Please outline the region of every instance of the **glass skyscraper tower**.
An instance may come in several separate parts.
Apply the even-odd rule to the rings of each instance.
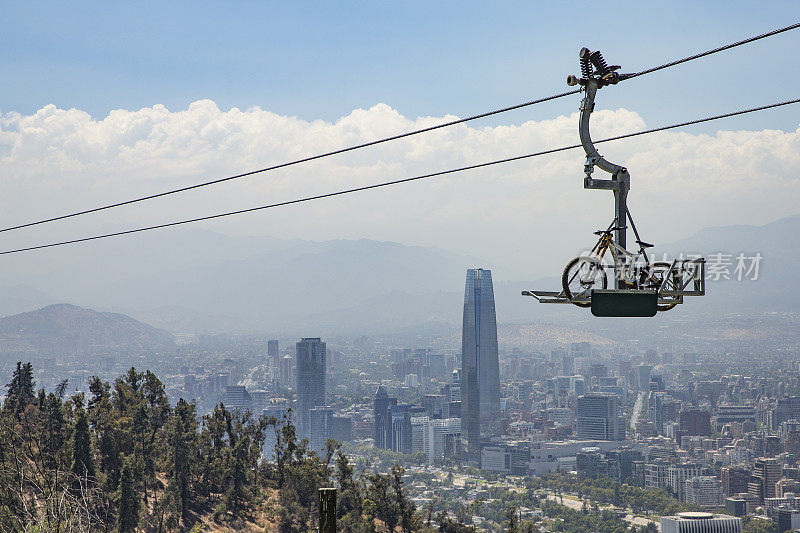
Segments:
[[[303,338],[296,346],[296,383],[299,438],[310,438],[310,410],[316,407],[324,407],[326,403],[326,343],[322,342],[320,338]]]
[[[479,461],[481,436],[500,435],[500,393],[497,330],[491,271],[482,269],[469,269],[467,273],[463,314],[462,344],[461,401],[461,415],[462,441],[465,446],[467,461]]]

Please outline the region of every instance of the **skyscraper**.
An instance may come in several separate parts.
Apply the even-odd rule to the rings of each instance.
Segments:
[[[278,340],[268,340],[268,355],[269,361],[271,368],[277,370],[279,366],[280,362],[279,355],[279,345]]]
[[[310,426],[309,411],[315,407],[324,407],[326,403],[326,344],[319,338],[303,338],[296,346],[296,386],[298,414],[298,426],[300,438],[310,438]]]
[[[289,386],[290,382],[291,382],[292,360],[291,356],[287,355],[280,360],[279,381],[282,386]]]
[[[498,349],[496,320],[491,271],[482,269],[470,269],[467,271],[463,315],[462,344],[461,399],[461,428],[466,447],[466,459],[475,462],[480,460],[480,435],[486,436],[500,434],[500,395]]]
[[[382,449],[391,449],[392,440],[390,411],[391,407],[397,405],[397,399],[389,397],[387,391],[383,386],[379,386],[376,392],[374,400],[374,447]]]
[[[645,392],[649,390],[649,384],[652,370],[652,366],[648,365],[641,364],[636,367],[637,387],[640,391],[645,391]]]

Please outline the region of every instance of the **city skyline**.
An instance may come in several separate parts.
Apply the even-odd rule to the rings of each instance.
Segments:
[[[776,533],[800,529],[800,287],[790,283],[800,267],[800,104],[790,57],[800,40],[800,5],[790,0],[650,3],[432,2],[377,3],[175,2],[160,4],[30,1],[4,5],[0,138],[0,224],[3,280],[0,284],[0,531],[217,532],[228,531],[394,533]]]

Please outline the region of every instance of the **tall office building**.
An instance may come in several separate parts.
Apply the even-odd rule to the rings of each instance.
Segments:
[[[260,413],[268,418],[274,417],[277,429],[282,428],[286,423],[291,422],[294,412],[288,404],[271,405]],[[275,461],[275,446],[278,442],[274,431],[266,431],[263,449],[263,453],[265,458],[270,461]]]
[[[591,393],[578,397],[576,409],[577,427],[577,439],[582,440],[608,440],[613,441],[624,440],[626,436],[624,419],[618,415],[618,397],[612,394],[602,393]]]
[[[281,386],[288,386],[291,382],[292,364],[292,360],[291,356],[287,355],[280,360],[279,379]]]
[[[324,451],[328,439],[332,438],[333,428],[333,409],[325,407],[315,407],[309,410],[309,444],[311,449],[319,453]]]
[[[651,378],[652,366],[643,364],[636,366],[637,388],[641,391],[649,391],[649,383]]]
[[[721,475],[722,495],[725,497],[730,497],[736,494],[748,492],[748,485],[751,475],[750,469],[744,466],[731,466],[721,468]]]
[[[397,406],[397,398],[390,398],[386,390],[383,386],[379,386],[375,393],[373,414],[374,416],[374,447],[381,449],[391,449],[392,445],[392,427],[390,413],[390,407]]]
[[[685,484],[686,480],[703,475],[703,468],[697,464],[688,462],[672,465],[668,469],[668,481],[671,492],[679,501],[685,501]]]
[[[412,453],[412,446],[413,438],[411,420],[412,417],[420,416],[424,413],[424,409],[407,404],[392,405],[389,409],[389,416],[391,427],[391,434],[390,449],[395,452],[402,453]]]
[[[761,502],[766,498],[774,498],[776,490],[775,486],[782,476],[782,465],[777,459],[760,457],[755,459],[748,491],[752,494],[758,495]]]
[[[225,403],[226,408],[231,409],[237,409],[244,410],[252,408],[252,398],[245,386],[226,386]]]
[[[298,415],[298,426],[300,438],[310,438],[310,426],[309,411],[315,407],[323,407],[326,403],[326,344],[319,338],[303,338],[296,346],[296,384]]]
[[[280,364],[279,355],[279,347],[278,340],[268,340],[268,356],[270,364],[272,369],[278,369]]]
[[[688,409],[679,412],[679,425],[681,437],[686,435],[695,436],[711,436],[710,414],[708,411],[697,409]]]
[[[574,356],[564,353],[561,358],[561,374],[568,376],[574,374]]]
[[[800,396],[789,396],[787,397],[778,399],[776,408],[774,412],[774,425],[777,427],[783,422],[790,420],[795,420],[800,419]]]
[[[251,411],[256,419],[259,417],[263,410],[269,406],[269,402],[271,394],[264,390],[255,390],[253,391],[248,391],[251,398]]]
[[[685,481],[684,500],[688,503],[705,508],[719,508],[722,502],[720,481],[714,476],[697,476]]]
[[[340,416],[334,415],[332,419],[332,427],[331,438],[341,443],[350,442],[353,438],[353,433],[352,429],[353,423],[351,416]]]
[[[457,452],[456,448],[460,446],[461,432],[461,419],[455,418],[449,418],[447,419],[430,419],[425,422],[423,438],[423,446],[427,456],[428,463],[432,464],[441,462],[443,458],[452,458]]]
[[[467,270],[463,315],[462,344],[461,397],[461,428],[466,441],[466,459],[477,463],[480,458],[480,441],[481,435],[487,436],[500,434],[500,395],[498,349],[496,320],[491,271],[482,269],[471,269]]]

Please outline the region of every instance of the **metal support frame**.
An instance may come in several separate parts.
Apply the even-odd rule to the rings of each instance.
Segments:
[[[697,259],[676,259],[671,262],[669,271],[665,273],[662,285],[658,290],[658,304],[663,305],[675,303],[683,303],[683,296],[705,296],[705,259],[699,258]],[[541,303],[554,303],[567,304],[576,303],[591,304],[591,296],[585,296],[579,299],[571,300],[567,298],[563,291],[555,291],[527,290],[522,292],[522,296],[531,296]],[[643,289],[639,289],[635,291],[625,290],[615,290],[616,293],[649,292]],[[677,280],[674,288],[667,288],[667,284],[670,279]]]
[[[659,288],[639,288],[629,291],[619,270],[627,267],[628,257],[623,254],[614,265],[614,290],[594,290],[588,295],[584,294],[570,300],[563,291],[523,291],[521,295],[534,297],[541,303],[577,304],[586,307],[591,306],[594,316],[654,316],[659,306],[669,309],[683,302],[683,296],[701,296],[705,294],[705,260],[701,258],[692,260],[680,259],[673,260]],[[639,244],[641,240],[627,206],[627,196],[630,189],[630,175],[625,167],[610,162],[601,155],[593,144],[589,130],[590,117],[594,109],[597,90],[606,85],[613,85],[632,75],[618,73],[619,66],[608,66],[601,53],[583,48],[580,52],[581,78],[570,75],[567,79],[568,86],[582,85],[585,95],[580,104],[579,136],[586,155],[584,167],[584,189],[611,190],[614,195],[614,243],[626,251],[628,220]],[[591,176],[596,166],[611,175],[610,179],[596,179]]]
[[[586,153],[584,188],[593,189],[611,190],[614,195],[614,211],[617,228],[614,239],[616,244],[626,250],[626,240],[628,214],[627,207],[627,197],[630,186],[630,176],[626,168],[608,161],[599,154],[592,141],[589,129],[589,123],[598,87],[598,80],[589,77],[585,84],[585,98],[581,101],[579,131],[581,143]],[[611,179],[595,179],[591,176],[595,166],[611,174]],[[622,277],[615,271],[615,289],[624,289]]]

